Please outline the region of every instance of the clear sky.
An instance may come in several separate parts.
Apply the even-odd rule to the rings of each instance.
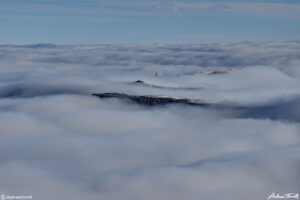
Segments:
[[[44,43],[67,44],[95,44],[118,43],[194,43],[221,42],[256,41],[283,41],[300,40],[300,0],[254,0],[250,1],[234,0],[229,1],[211,0],[176,0],[172,1],[164,0],[69,0],[0,0],[0,44],[21,44]]]

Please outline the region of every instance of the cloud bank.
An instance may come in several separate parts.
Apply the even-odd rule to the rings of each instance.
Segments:
[[[1,129],[0,152],[0,193],[8,195],[33,195],[34,199],[133,199],[216,199],[266,199],[272,193],[299,193],[300,141],[300,90],[300,70],[299,42],[276,43],[195,44],[187,45],[149,45],[145,46],[125,45],[61,46],[44,44],[23,46],[5,45],[0,46],[0,125]],[[173,97],[199,99],[225,107],[194,107],[182,105],[172,105],[150,108],[137,105],[132,102],[115,99],[99,99],[91,93],[116,92],[138,95],[160,95]],[[132,84],[135,80],[143,80],[146,84],[163,87],[154,87]],[[236,69],[227,73],[210,73],[225,68]],[[184,88],[202,88],[195,90],[188,90]]]

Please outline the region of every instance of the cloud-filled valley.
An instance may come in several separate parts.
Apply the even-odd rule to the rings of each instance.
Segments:
[[[107,199],[111,200],[126,199],[136,200],[141,199],[209,199],[213,200],[226,199],[267,199],[271,193],[299,193],[300,141],[300,42],[262,43],[238,43],[193,44],[187,45],[81,45],[68,46],[44,44],[19,46],[15,45],[0,45],[0,194],[14,195],[23,194],[33,195],[35,199]],[[172,104],[150,107],[139,105],[129,100],[114,98],[99,98],[91,94],[108,92],[121,93],[133,95],[147,95],[198,100],[209,104],[205,107],[180,104]],[[138,80],[142,80],[144,84],[132,84]]]

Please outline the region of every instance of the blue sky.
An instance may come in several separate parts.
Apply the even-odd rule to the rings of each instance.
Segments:
[[[196,43],[219,42],[258,41],[287,41],[300,39],[300,4],[295,0],[262,0],[243,1],[239,0],[223,1],[176,0],[172,1],[166,0],[147,1],[143,0],[59,0],[0,0],[0,44],[20,44],[43,43],[68,44],[94,44],[117,43]]]

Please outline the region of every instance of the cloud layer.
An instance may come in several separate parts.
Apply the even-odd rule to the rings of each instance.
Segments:
[[[35,199],[130,199],[134,200],[143,199],[265,199],[272,193],[299,193],[300,141],[300,117],[299,102],[300,69],[299,42],[287,42],[285,43],[259,43],[168,45],[152,45],[146,46],[124,45],[66,46],[47,45],[43,44],[26,46],[0,46],[0,125],[1,129],[0,152],[0,193],[8,195],[33,195]],[[225,107],[199,108],[181,105],[147,108],[129,102],[116,99],[100,99],[90,94],[96,92],[119,92],[138,95],[161,95],[175,97],[199,99]],[[213,69],[233,68],[237,70],[222,74],[212,74]],[[132,84],[135,80],[141,80],[150,85],[158,85],[164,87],[154,87]],[[185,90],[189,87],[202,88],[198,90]],[[174,86],[182,88],[174,90]]]

